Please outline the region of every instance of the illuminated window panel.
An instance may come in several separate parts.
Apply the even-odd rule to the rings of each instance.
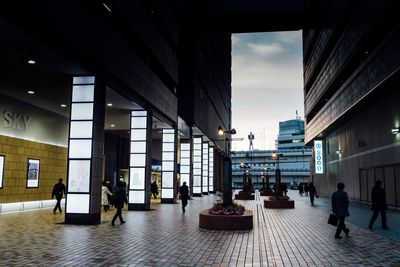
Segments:
[[[203,163],[202,170],[203,170],[202,175],[202,187],[203,194],[208,194],[209,189],[208,186],[209,178],[208,174],[209,170],[208,167],[209,161],[208,163],[209,151],[209,147],[208,143],[203,143],[203,147],[202,152],[203,153],[202,158]]]
[[[138,141],[136,142],[131,142],[131,146],[130,151],[132,153],[145,153],[146,151],[146,142],[144,141]]]
[[[173,188],[171,189],[164,188],[161,193],[162,194],[161,197],[163,198],[170,199],[174,198],[174,193],[172,192],[174,192]]]
[[[91,161],[90,159],[88,160],[69,160],[68,184],[68,192],[82,192],[89,193],[90,191],[90,173]]]
[[[88,214],[89,212],[89,204],[90,194],[78,194],[68,193],[66,197],[66,201],[67,205],[66,208],[66,212],[69,213]]]
[[[4,187],[3,186],[4,168],[5,157],[1,155],[0,156],[0,188]]]
[[[132,204],[145,204],[145,191],[134,190],[130,190],[129,193],[129,203]]]
[[[93,124],[93,122],[91,121],[71,121],[70,136],[70,138],[92,138]]]
[[[147,117],[131,117],[131,127],[135,129],[137,128],[142,129],[146,129],[147,121]]]
[[[95,80],[95,77],[93,76],[81,76],[79,77],[73,77],[73,83],[74,85],[81,84],[94,84]]]
[[[72,103],[71,106],[71,120],[92,120],[93,118],[93,107],[94,107],[93,103]]]
[[[213,147],[209,147],[209,192],[214,192],[213,182],[214,180],[214,152]]]
[[[135,189],[144,190],[145,188],[145,168],[130,168],[130,178],[129,189]]]
[[[162,129],[162,164],[161,168],[162,172],[161,171],[162,176],[161,189],[161,199],[174,199],[174,178],[176,162],[175,145],[175,129]]]
[[[202,193],[202,142],[202,138],[200,137],[194,137],[193,140],[193,194],[197,194],[198,195]]]
[[[147,156],[146,152],[147,146],[147,111],[141,110],[135,110],[131,111],[131,115],[130,122],[131,122],[130,129],[131,133],[130,154],[129,191],[129,204],[145,204],[146,202],[145,196],[146,188],[146,163]]]
[[[83,139],[85,140],[79,139],[75,140],[71,139],[69,145],[69,158],[91,158],[92,142],[92,140],[90,139]]]
[[[72,97],[72,102],[93,102],[94,100],[94,85],[75,85],[73,86]]]
[[[93,134],[93,114],[94,110],[95,76],[88,76],[84,77],[73,77],[72,98],[69,137],[68,170],[68,182],[66,204],[66,213],[88,214],[90,205],[91,185],[92,142]]]

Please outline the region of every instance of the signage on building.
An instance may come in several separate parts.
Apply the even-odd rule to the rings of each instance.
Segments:
[[[25,131],[27,129],[30,122],[30,116],[25,114],[14,112],[10,110],[5,110],[3,118],[4,118],[4,127],[7,128],[13,128],[19,130]]]
[[[323,160],[323,147],[322,140],[314,140],[314,144],[315,162],[315,172],[316,174],[320,174],[324,173]]]

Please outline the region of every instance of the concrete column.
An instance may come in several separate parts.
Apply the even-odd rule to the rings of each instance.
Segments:
[[[65,223],[70,224],[100,224],[101,202],[101,188],[103,164],[104,142],[105,91],[105,85],[93,76],[84,76],[82,77],[74,77],[73,82],[69,134],[67,190],[65,216]]]
[[[130,159],[129,182],[129,201],[128,210],[150,210],[150,194],[151,172],[151,147],[152,113],[150,110],[140,109],[140,110],[131,110],[130,143]]]

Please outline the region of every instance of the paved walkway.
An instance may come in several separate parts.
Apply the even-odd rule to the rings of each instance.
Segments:
[[[51,210],[43,210],[9,214],[0,214],[0,266],[7,266],[400,266],[400,243],[353,223],[349,223],[350,237],[334,240],[334,228],[326,223],[328,216],[323,204],[329,202],[322,198],[317,200],[318,206],[311,207],[305,197],[298,197],[295,191],[289,192],[296,201],[296,209],[272,210],[263,208],[262,197],[257,196],[255,201],[239,201],[254,212],[254,229],[250,231],[211,231],[198,228],[198,213],[211,205],[217,198],[213,196],[197,198],[189,202],[186,214],[182,214],[180,205],[168,204],[155,204],[155,210],[146,212],[132,211],[122,213],[127,224],[111,226],[110,221],[114,211],[108,212],[102,215],[103,224],[92,226],[63,225],[63,215],[53,215]]]

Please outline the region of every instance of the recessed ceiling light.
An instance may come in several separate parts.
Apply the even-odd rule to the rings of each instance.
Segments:
[[[110,127],[115,127],[115,125],[113,124],[111,124]]]
[[[68,105],[64,104],[59,105],[64,108],[67,107],[67,106]]]
[[[29,94],[35,94],[35,91],[29,90],[26,92]]]
[[[108,105],[110,107],[114,105],[111,103],[107,103],[107,107]]]
[[[34,64],[37,62],[35,60],[31,59],[26,62],[29,64]]]

